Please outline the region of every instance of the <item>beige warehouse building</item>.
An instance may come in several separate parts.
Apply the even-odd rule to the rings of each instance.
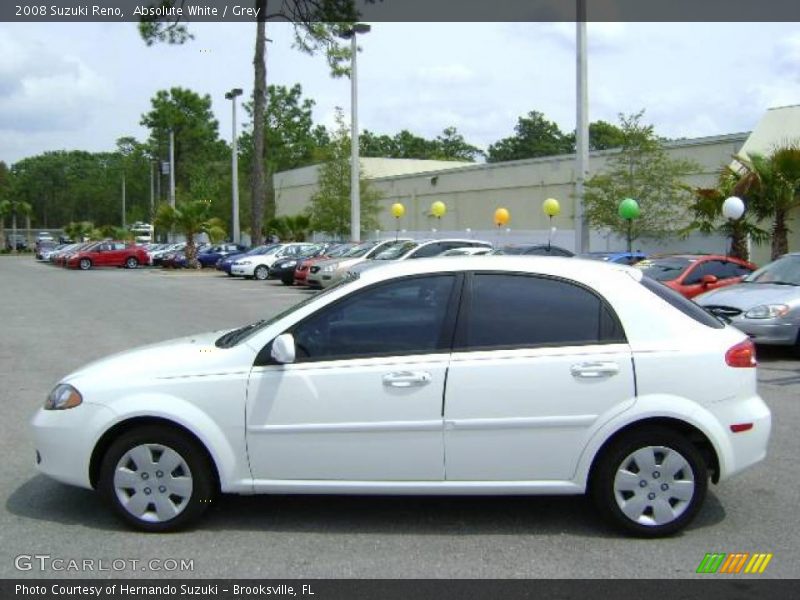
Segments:
[[[361,158],[362,174],[383,195],[379,231],[367,233],[366,237],[390,237],[399,229],[414,238],[452,236],[487,239],[496,243],[511,242],[544,242],[550,236],[555,244],[574,249],[574,215],[575,159],[574,154],[498,163],[477,164],[440,161],[371,158]],[[714,187],[721,166],[730,162],[734,155],[750,152],[767,152],[776,145],[787,140],[800,138],[800,105],[769,110],[752,131],[668,142],[667,149],[671,157],[689,159],[700,165],[700,172],[688,178],[686,183],[693,186]],[[275,180],[278,215],[294,215],[306,209],[317,187],[318,165],[276,174]],[[721,237],[696,235],[683,240],[657,243],[639,239],[635,246],[645,251],[724,252],[727,242]],[[624,241],[604,232],[592,231],[591,250],[624,249]],[[542,212],[541,203],[552,196],[561,202],[562,213],[552,221],[557,231],[551,232],[548,218]],[[603,171],[614,149],[590,153],[589,176]],[[499,207],[507,208],[512,216],[508,227],[498,230],[493,223],[493,213]],[[439,221],[429,213],[433,201],[443,201],[448,212]],[[406,206],[406,215],[398,222],[392,217],[389,208],[396,201]],[[769,248],[753,248],[755,260],[761,264],[768,260]],[[800,231],[795,231],[790,240],[790,249],[800,248]]]

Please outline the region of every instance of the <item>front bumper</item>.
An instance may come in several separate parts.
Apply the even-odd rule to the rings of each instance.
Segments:
[[[798,339],[798,324],[777,319],[746,319],[738,316],[731,321],[732,325],[746,334],[757,344],[772,345],[794,345]]]
[[[248,277],[253,276],[255,267],[252,265],[232,265],[230,271],[231,274],[237,276],[243,276]]]
[[[63,410],[48,410],[40,409],[33,418],[31,426],[38,462],[37,467],[40,472],[60,482],[91,489],[89,466],[93,449],[102,432],[113,419],[114,412],[107,407],[95,404],[84,403],[75,408]]]

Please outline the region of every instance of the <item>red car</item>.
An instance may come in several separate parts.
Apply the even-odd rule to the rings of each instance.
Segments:
[[[707,291],[737,283],[745,276],[757,269],[755,264],[732,257],[717,255],[676,255],[640,261],[636,266],[644,271],[644,275],[661,282],[688,298],[692,298]]]
[[[82,270],[87,270],[93,267],[107,266],[135,268],[142,264],[148,264],[148,257],[146,252],[143,248],[131,243],[112,241],[105,241],[81,250],[69,257],[66,266],[70,268],[78,268]]]

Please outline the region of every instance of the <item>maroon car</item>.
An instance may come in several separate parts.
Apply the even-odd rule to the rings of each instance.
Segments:
[[[135,268],[142,264],[147,264],[148,258],[146,251],[142,248],[132,243],[113,241],[104,241],[76,253],[69,257],[66,266],[70,268],[78,268],[82,270],[87,270],[93,267],[111,266],[118,267]]]

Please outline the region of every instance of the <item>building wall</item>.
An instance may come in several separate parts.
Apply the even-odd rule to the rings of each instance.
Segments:
[[[570,248],[574,246],[574,154],[501,163],[460,165],[454,168],[449,163],[425,164],[437,161],[419,161],[419,172],[375,176],[370,173],[380,173],[381,159],[362,159],[364,173],[382,194],[379,232],[403,231],[411,237],[432,237],[434,228],[440,237],[446,232],[480,239],[539,242],[547,240],[552,225],[556,227],[554,242]],[[744,133],[670,142],[667,152],[673,157],[693,160],[700,165],[700,172],[688,178],[686,183],[695,186],[714,186],[719,170],[745,143],[749,134]],[[296,214],[306,209],[316,188],[318,165],[275,175],[278,214]],[[694,250],[724,247],[724,240],[696,236],[684,243],[679,240],[668,246]],[[624,240],[593,231],[591,247],[598,250],[624,248]],[[589,176],[604,169],[615,150],[590,153]],[[551,221],[541,211],[542,202],[551,196],[561,202],[562,213]],[[493,222],[494,211],[499,207],[506,207],[512,216],[508,227],[499,231]],[[443,201],[447,207],[445,216],[438,220],[429,213],[433,201]],[[394,202],[403,202],[407,212],[401,220],[391,217],[390,207]],[[658,248],[665,245],[643,240],[636,245],[643,250]],[[383,236],[377,232],[366,232],[366,237]],[[406,170],[416,161],[403,161]]]

